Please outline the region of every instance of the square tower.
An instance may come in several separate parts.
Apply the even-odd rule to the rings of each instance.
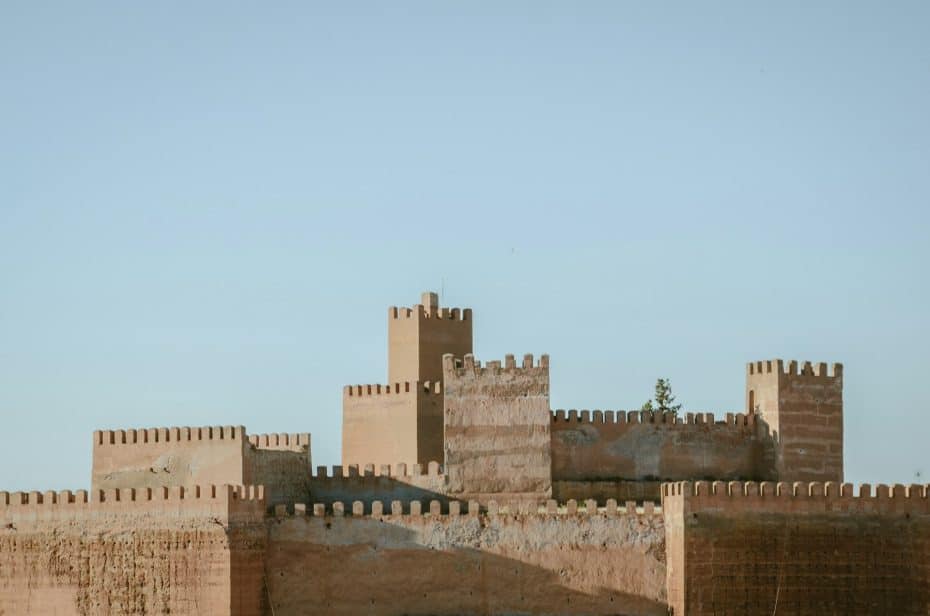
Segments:
[[[443,415],[442,356],[448,353],[460,358],[472,351],[472,313],[471,309],[439,308],[438,294],[427,292],[422,295],[422,303],[409,308],[390,307],[388,313],[389,363],[388,367],[389,383],[384,385],[355,385],[344,388],[343,401],[342,465],[425,464],[443,459]]]
[[[843,481],[843,370],[841,364],[833,364],[832,374],[828,374],[827,363],[820,363],[815,367],[806,361],[799,372],[797,360],[788,362],[787,369],[782,360],[753,362],[747,365],[746,390],[748,412],[758,413],[763,425],[767,425],[775,442],[775,467],[778,481]]]
[[[422,303],[409,308],[391,307],[388,312],[388,383],[417,382],[438,382],[442,380],[442,355],[449,353],[460,359],[473,351],[472,313],[470,309],[440,308],[437,293],[427,292],[422,294]]]
[[[543,354],[535,366],[532,354],[525,355],[521,366],[517,366],[513,355],[507,355],[503,365],[498,361],[488,361],[484,367],[470,354],[459,360],[448,354],[444,358],[444,459],[448,493],[463,498],[469,496],[480,498],[492,496],[539,499],[550,498],[552,491],[549,380],[549,357]]]

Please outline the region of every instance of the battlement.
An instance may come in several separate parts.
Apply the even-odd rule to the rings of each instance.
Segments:
[[[346,502],[314,503],[311,508],[304,504],[295,504],[292,509],[282,504],[274,508],[275,517],[282,518],[291,516],[332,517],[343,517],[347,516],[380,518],[393,516],[434,517],[457,517],[462,515],[475,516],[519,515],[550,516],[613,516],[628,515],[642,517],[662,517],[662,508],[649,500],[638,504],[634,501],[619,503],[614,499],[608,499],[603,507],[592,499],[580,502],[571,499],[561,504],[549,498],[544,504],[524,501],[500,502],[491,499],[485,507],[475,500],[465,502],[454,500],[447,502],[431,500],[424,506],[424,500],[393,500],[389,502],[377,500],[367,503],[363,501],[353,501],[349,507]]]
[[[313,479],[340,479],[366,477],[404,478],[425,476],[436,477],[443,475],[442,467],[439,462],[432,461],[424,465],[400,463],[396,464],[333,465],[330,470],[325,466],[317,466],[315,472],[312,476]]]
[[[98,430],[93,433],[94,447],[113,445],[124,445],[178,443],[210,441],[243,441],[246,436],[244,426],[207,426],[205,427],[183,427],[106,430]]]
[[[85,518],[108,514],[131,515],[150,515],[171,518],[217,518],[224,522],[234,518],[262,519],[266,504],[263,485],[218,485],[208,485],[143,488],[114,488],[108,489],[48,491],[44,492],[0,492],[0,524],[10,524],[46,520]]]
[[[747,363],[747,375],[777,374],[806,377],[825,378],[841,378],[843,374],[843,365],[839,363],[832,364],[832,371],[828,371],[828,364],[823,362],[817,364],[807,361],[800,363],[795,360],[785,361],[780,359],[751,362]]]
[[[467,354],[462,358],[456,358],[451,354],[444,354],[443,359],[443,369],[446,376],[453,375],[458,377],[492,375],[514,373],[536,374],[549,371],[549,356],[545,354],[541,355],[538,361],[534,366],[534,354],[524,354],[520,367],[516,365],[515,356],[511,354],[506,355],[502,365],[500,360],[488,361],[483,367],[481,362],[475,359],[473,354]]]
[[[408,381],[403,383],[385,384],[348,385],[343,388],[344,396],[353,397],[364,397],[384,395],[415,394],[420,393],[437,395],[442,394],[442,384],[439,380],[434,382],[428,381],[417,381],[412,383]]]
[[[551,411],[552,423],[610,424],[663,424],[672,426],[695,425],[708,425],[742,427],[750,427],[756,424],[756,416],[752,413],[726,413],[723,420],[715,420],[714,413],[698,413],[688,412],[683,416],[672,413],[664,413],[643,411],[567,410],[560,409]]]
[[[310,433],[271,433],[269,434],[258,434],[248,435],[248,441],[252,447],[257,449],[283,451],[293,451],[302,452],[307,450],[310,445]]]
[[[420,303],[412,307],[399,307],[393,306],[388,309],[388,313],[389,319],[395,320],[410,319],[419,319],[423,320],[428,319],[450,321],[472,321],[472,310],[467,308],[463,309],[457,308],[443,308],[432,311]]]
[[[723,509],[802,512],[864,512],[883,513],[906,512],[930,513],[930,484],[892,485],[878,484],[873,492],[871,484],[865,483],[856,488],[852,483],[820,482],[747,482],[735,481],[693,482],[684,481],[662,484],[662,499],[678,498],[694,503],[698,509]]]

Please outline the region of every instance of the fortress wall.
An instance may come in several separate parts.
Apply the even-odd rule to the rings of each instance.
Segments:
[[[440,382],[405,382],[385,385],[360,385],[346,386],[343,391],[343,432],[342,459],[344,465],[423,463],[441,456],[442,446],[441,426],[443,402],[443,394]]]
[[[244,467],[244,452],[247,445],[244,426],[213,426],[209,427],[182,427],[95,431],[93,438],[92,489],[171,486],[192,486],[198,484],[241,484],[246,482]]]
[[[611,498],[622,502],[629,501],[656,501],[660,499],[662,482],[656,481],[597,480],[592,481],[570,480],[563,480],[553,479],[552,497],[559,501],[593,499],[602,504]]]
[[[235,589],[230,574],[232,563],[237,560],[226,525],[259,525],[266,511],[259,489],[248,487],[202,486],[198,489],[171,488],[37,493],[0,493],[0,614],[80,614],[84,615],[142,613],[259,614],[261,609],[261,577],[239,575]]]
[[[409,514],[421,506],[397,503],[395,515],[390,505],[378,503],[375,514],[367,506],[353,516],[348,505],[337,507],[338,514],[315,515],[311,512],[283,516],[271,522],[268,555],[268,594],[276,616],[307,613],[309,606],[322,613],[335,614],[593,614],[665,615],[664,529],[661,515],[652,513],[566,511],[547,513],[509,513],[472,514],[458,509],[451,514],[431,513],[429,507]]]
[[[245,481],[251,484],[264,485],[268,505],[284,503],[306,502],[309,494],[309,482],[312,466],[310,439],[310,433],[299,433],[295,434],[264,434],[248,436],[249,447],[245,449]]]
[[[721,479],[774,479],[774,446],[771,439],[755,421],[757,416],[729,413],[718,423],[710,413],[688,413],[682,417],[662,413],[611,411],[558,411],[551,414],[552,472],[554,481],[601,481],[605,480],[646,481],[710,478]]]
[[[851,484],[824,483],[682,482],[663,485],[663,504],[668,552],[668,578],[669,602],[678,614],[766,614],[778,613],[799,614],[930,614],[930,502],[926,486],[878,486],[874,493],[867,483],[856,492]]]
[[[444,355],[445,412],[445,466],[449,494],[523,494],[546,498],[551,494],[551,477],[548,356],[543,355],[535,366],[532,355],[524,356],[522,367],[517,368],[512,354],[507,356],[503,366],[497,361],[488,362],[484,368],[469,354],[460,362],[451,355]]]
[[[338,501],[350,503],[358,500],[369,506],[376,501],[390,501],[396,499],[404,501],[438,499],[444,503],[449,501],[444,495],[445,476],[441,472],[440,464],[434,461],[424,466],[419,464],[408,466],[404,464],[393,465],[333,466],[331,472],[324,466],[317,467],[317,473],[309,479],[310,500],[301,502],[322,503],[328,505]]]

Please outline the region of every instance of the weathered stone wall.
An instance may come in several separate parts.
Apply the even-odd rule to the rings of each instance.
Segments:
[[[469,354],[460,363],[450,354],[444,357],[445,415],[445,467],[448,494],[519,494],[544,498],[551,495],[551,454],[548,356],[543,355],[534,367],[532,354],[524,356],[522,368],[517,368],[513,356],[507,356],[503,366],[498,362],[488,362],[485,368]]]
[[[170,486],[192,486],[198,484],[245,484],[244,453],[247,446],[245,428],[241,426],[213,426],[207,427],[160,428],[94,431],[93,443],[92,489]]]
[[[661,515],[600,511],[596,513],[500,513],[484,515],[420,513],[393,515],[387,506],[384,513],[372,514],[368,507],[360,515],[288,516],[270,522],[268,594],[276,616],[311,613],[388,615],[405,614],[593,614],[666,615],[663,531]]]
[[[257,490],[235,490],[229,486],[204,486],[198,489],[169,488],[94,491],[88,492],[0,493],[0,614],[76,614],[87,615],[172,613],[177,614],[260,614],[262,610],[262,576],[256,576],[256,568],[240,565],[244,556],[250,556],[249,544],[227,530],[233,525],[260,525],[266,506]],[[259,536],[260,553],[264,555],[263,532]],[[234,579],[230,573],[234,565],[241,575]]]
[[[875,497],[866,484],[856,497],[850,484],[820,483],[679,483],[662,486],[668,560],[668,597],[676,615],[726,614],[892,614],[913,615],[930,613],[930,504],[926,486],[879,486]]]
[[[312,458],[309,433],[260,434],[248,436],[248,446],[245,450],[245,483],[265,486],[265,497],[269,505],[285,503],[307,502],[309,491],[309,481],[312,471]]]
[[[777,443],[775,463],[778,480],[787,481],[843,481],[843,372],[841,364],[834,364],[832,375],[826,363],[814,365],[807,361],[800,367],[796,361],[785,363],[781,360],[748,363],[746,386],[747,408],[757,411]]]
[[[727,414],[724,420],[717,422],[712,414],[687,414],[682,417],[643,412],[603,411],[559,411],[552,413],[551,433],[553,481],[643,481],[650,482],[689,479],[776,479],[774,467],[774,443],[763,427],[756,424],[755,415]]]

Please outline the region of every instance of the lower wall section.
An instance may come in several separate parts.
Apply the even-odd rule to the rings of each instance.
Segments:
[[[140,529],[130,525],[121,528],[84,523],[80,526],[29,529],[5,528],[0,533],[0,614],[142,614],[161,613],[184,614],[230,614],[232,608],[229,570],[230,558],[226,535],[221,526]]]
[[[275,616],[324,613],[331,614],[666,614],[665,591],[664,532],[661,515],[608,514],[428,515],[289,517],[271,521],[267,559],[269,596]]]
[[[924,615],[930,613],[930,512],[925,486],[891,488],[881,486],[877,496],[871,496],[867,485],[861,496],[852,495],[852,486],[832,484],[719,484],[666,484],[663,501],[667,534],[669,602],[675,615],[732,614],[869,614]]]

